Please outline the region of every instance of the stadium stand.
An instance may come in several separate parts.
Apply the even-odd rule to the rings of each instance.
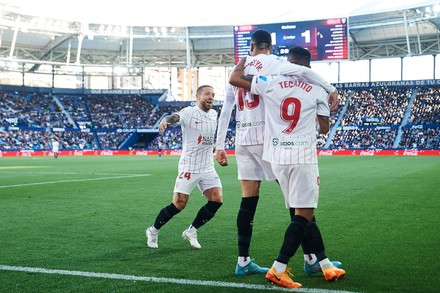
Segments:
[[[53,137],[60,138],[60,150],[81,150],[85,149],[98,150],[146,149],[158,150],[158,140],[162,141],[163,149],[174,150],[181,150],[181,131],[179,126],[168,129],[164,134],[158,135],[157,124],[163,116],[178,111],[191,102],[158,103],[157,99],[147,95],[88,94],[84,95],[61,94],[55,95],[32,92],[4,91],[0,92],[0,150],[50,150],[50,142]],[[331,114],[331,132],[327,135],[317,136],[318,147],[324,149],[440,149],[440,87],[381,87],[373,88],[346,88],[340,91],[338,112]],[[226,149],[234,149],[235,127],[235,120],[231,118],[227,138]],[[214,108],[220,112],[222,103],[217,103]]]

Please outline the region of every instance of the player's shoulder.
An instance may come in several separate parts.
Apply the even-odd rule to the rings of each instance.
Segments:
[[[188,117],[192,116],[193,111],[192,106],[189,106],[181,108],[178,112],[174,112],[173,115],[177,115],[179,116],[179,120],[182,121],[182,119],[185,119],[185,117]]]
[[[252,62],[265,62],[263,63],[270,62],[284,62],[285,60],[275,55],[271,54],[257,54],[259,55],[252,56],[248,56],[246,60],[247,65],[248,64]]]
[[[187,114],[193,112],[196,108],[196,106],[194,105],[192,106],[187,106],[183,108],[178,112],[176,113],[179,114]]]
[[[278,82],[286,80],[286,81],[290,80],[288,76],[278,75],[259,75],[254,77],[256,86],[257,85],[267,85],[273,83],[278,83]]]
[[[325,89],[321,86],[313,84],[309,84],[313,87],[313,90],[318,94],[322,96],[327,96],[328,94]]]

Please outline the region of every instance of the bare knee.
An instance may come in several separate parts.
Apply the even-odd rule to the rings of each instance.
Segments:
[[[261,183],[261,181],[247,180],[241,180],[242,194],[243,197],[247,197],[258,196],[259,194],[260,187]]]
[[[185,208],[188,202],[189,196],[186,194],[179,193],[175,193],[173,197],[173,203],[176,207],[177,209],[181,211],[182,210]]]
[[[211,188],[204,191],[204,196],[210,201],[222,203],[222,189],[217,187],[213,188]]]

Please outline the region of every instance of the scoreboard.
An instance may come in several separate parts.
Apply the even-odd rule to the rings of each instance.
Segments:
[[[289,48],[296,46],[300,46],[310,50],[312,57],[312,61],[340,61],[349,59],[348,38],[348,18],[331,18],[332,19],[270,24],[246,25],[234,26],[234,47],[235,63],[238,63],[240,58],[249,55],[251,36],[256,30],[264,29],[270,32],[272,37],[272,44],[274,49],[272,53],[281,57],[287,57]]]

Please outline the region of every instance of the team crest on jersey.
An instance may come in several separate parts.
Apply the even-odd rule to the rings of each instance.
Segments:
[[[214,137],[212,136],[205,136],[199,135],[198,140],[198,144],[207,145],[213,145],[214,141]]]

